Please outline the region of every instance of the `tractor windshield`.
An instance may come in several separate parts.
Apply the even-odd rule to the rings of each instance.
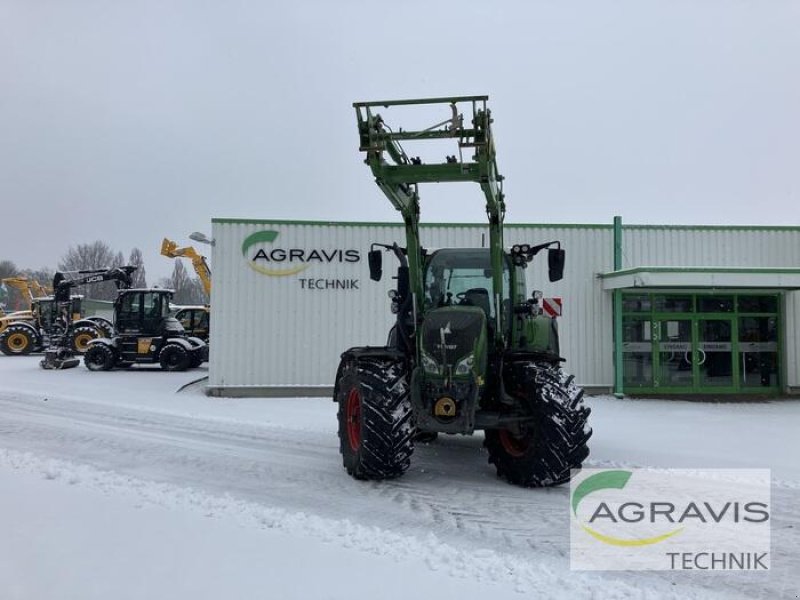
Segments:
[[[444,249],[433,253],[427,262],[425,276],[425,310],[444,306],[461,305],[469,305],[481,307],[486,314],[489,323],[494,322],[496,311],[492,288],[492,273],[489,249]],[[504,262],[503,284],[504,294],[508,297],[509,283],[510,279],[508,265]]]

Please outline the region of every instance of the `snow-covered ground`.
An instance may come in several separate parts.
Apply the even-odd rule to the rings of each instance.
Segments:
[[[378,483],[354,481],[341,469],[333,403],[328,399],[210,399],[198,384],[176,394],[176,389],[206,373],[202,370],[176,374],[135,368],[129,372],[91,373],[81,367],[63,372],[39,370],[37,357],[0,357],[0,599],[16,599],[395,598],[423,597],[494,598],[797,598],[800,593],[800,402],[720,403],[592,398],[591,466],[754,467],[773,469],[772,571],[728,574],[633,572],[586,573],[569,571],[568,487],[529,491],[498,481],[481,447],[481,437],[446,437],[416,450],[410,471],[400,480]]]

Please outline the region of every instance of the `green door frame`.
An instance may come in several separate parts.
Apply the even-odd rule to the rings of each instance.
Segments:
[[[753,295],[778,295],[777,313],[740,313],[736,307],[730,312],[645,312],[625,313],[628,318],[649,320],[651,324],[651,355],[653,379],[653,387],[629,387],[627,392],[636,394],[647,393],[697,394],[714,393],[732,394],[739,393],[760,393],[777,394],[781,391],[782,381],[785,376],[782,357],[784,357],[782,322],[782,295],[771,292],[754,292],[746,293],[731,291],[730,296]],[[739,345],[739,320],[743,317],[772,317],[777,318],[778,375],[775,385],[769,386],[752,386],[742,385],[741,359]],[[726,321],[730,323],[731,333],[731,386],[703,386],[700,382],[700,365],[698,358],[700,340],[699,321]],[[660,384],[661,364],[660,337],[661,323],[668,321],[691,321],[692,386],[665,386]],[[650,296],[665,295],[688,295],[693,297],[692,307],[697,308],[697,297],[728,294],[706,294],[694,291],[683,293],[672,293],[644,292]]]

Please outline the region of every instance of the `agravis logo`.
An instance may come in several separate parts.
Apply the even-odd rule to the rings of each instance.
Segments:
[[[286,248],[273,245],[280,233],[273,230],[257,231],[246,237],[242,243],[242,254],[250,268],[259,273],[269,276],[278,277],[295,275],[304,271],[314,264],[349,263],[358,263],[361,259],[360,252],[355,249],[324,249]],[[313,290],[313,285],[308,287]],[[314,282],[318,280],[308,280]]]
[[[268,276],[287,276],[296,274],[301,272],[308,268],[309,264],[300,264],[293,267],[282,269],[273,268],[261,265],[256,261],[263,259],[270,261],[269,255],[263,248],[258,250],[252,258],[248,257],[249,251],[252,247],[258,244],[271,243],[279,236],[278,232],[268,230],[254,233],[245,238],[242,244],[242,254],[247,260],[249,266],[255,271]]]

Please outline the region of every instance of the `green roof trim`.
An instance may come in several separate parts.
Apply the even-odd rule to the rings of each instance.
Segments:
[[[212,224],[243,224],[266,225],[296,225],[319,226],[358,226],[399,227],[404,227],[403,221],[390,222],[329,221],[291,220],[253,219],[219,218],[212,218]],[[611,230],[612,225],[594,224],[553,224],[533,223],[529,224],[521,223],[505,223],[504,226],[508,228],[557,228],[580,229],[606,229]],[[469,223],[421,223],[419,227],[485,227],[489,224],[479,222]]]
[[[402,221],[390,222],[296,220],[270,219],[221,218],[212,218],[212,224],[290,225],[321,226],[380,227],[403,227]],[[622,230],[676,230],[699,231],[769,231],[800,232],[800,226],[739,225],[630,225],[624,224]],[[505,223],[506,228],[543,228],[613,230],[613,224],[563,223]],[[438,227],[481,227],[487,224],[479,222],[467,223],[448,222],[434,223],[420,223],[421,228]]]
[[[609,278],[625,276],[644,272],[667,273],[724,273],[747,274],[800,274],[800,268],[780,267],[762,268],[750,267],[648,267],[645,266],[599,274],[599,278]]]

